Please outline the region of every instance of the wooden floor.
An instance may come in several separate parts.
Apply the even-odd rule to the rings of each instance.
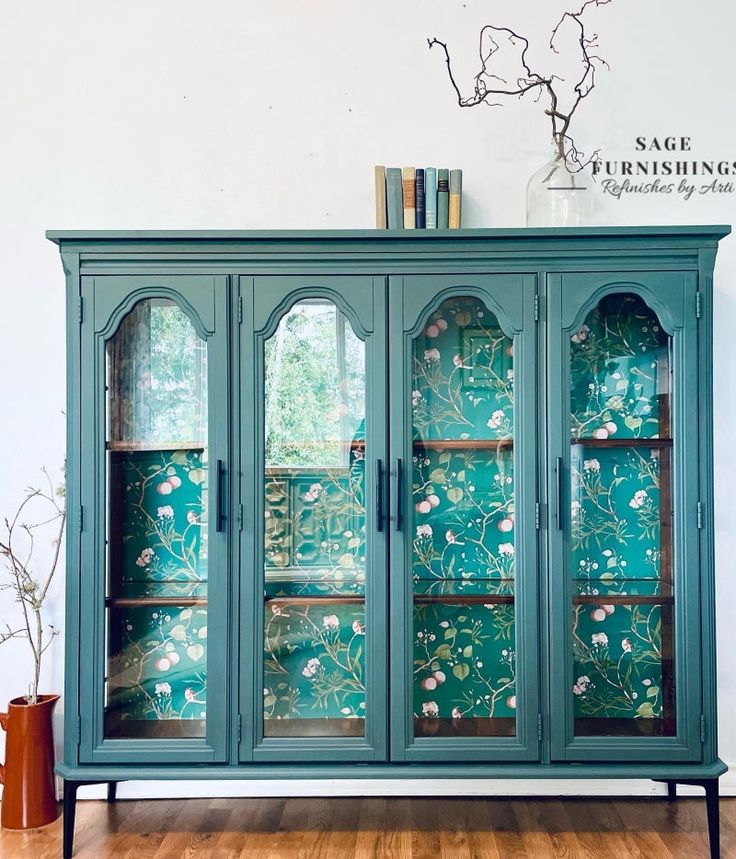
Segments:
[[[389,799],[312,798],[306,799],[230,799],[118,801],[114,806],[98,801],[78,802],[75,858],[94,859],[117,857],[144,859],[246,857],[253,859],[373,859],[475,859],[582,857],[593,859],[670,859],[708,858],[705,801],[698,799],[680,799],[673,805],[658,799],[613,800],[609,799]],[[23,834],[0,829],[0,855],[1,859],[61,857],[61,821],[40,830]],[[736,799],[721,800],[721,838],[723,859],[736,859]]]

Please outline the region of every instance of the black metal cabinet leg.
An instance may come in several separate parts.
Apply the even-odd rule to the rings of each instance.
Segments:
[[[112,781],[107,783],[107,803],[115,803],[116,799],[117,783],[118,782]]]
[[[73,852],[74,828],[75,820],[76,798],[79,783],[75,781],[64,780],[63,813],[63,859],[71,859]]]
[[[675,801],[677,798],[677,782],[673,781],[667,781],[667,795],[669,801]]]
[[[710,851],[710,859],[720,859],[720,832],[719,809],[719,780],[717,778],[705,780],[703,784],[706,794],[706,799],[709,837]]]

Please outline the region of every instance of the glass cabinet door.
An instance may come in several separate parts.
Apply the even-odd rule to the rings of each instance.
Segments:
[[[385,385],[379,384],[384,365],[383,321],[384,282],[366,278],[325,279],[311,288],[291,278],[258,278],[255,284],[256,324],[264,317],[268,324],[256,336],[258,425],[255,431],[263,446],[257,469],[256,508],[263,525],[256,549],[258,562],[255,627],[260,631],[257,689],[262,690],[258,706],[255,758],[272,759],[373,759],[385,755],[385,555],[382,469],[385,458]]]
[[[221,672],[211,664],[222,659],[225,647],[225,630],[208,632],[213,605],[217,616],[226,602],[224,481],[228,410],[224,403],[213,406],[212,389],[226,373],[216,334],[177,290],[188,284],[168,281],[164,289],[153,283],[125,296],[126,279],[98,278],[93,285],[98,331],[98,391],[104,388],[103,437],[99,439],[97,460],[106,490],[98,557],[107,576],[98,582],[105,612],[99,631],[104,634],[104,664],[94,692],[102,715],[86,752],[93,760],[116,759],[213,760],[224,743]],[[213,281],[209,278],[210,305],[224,311],[223,291],[212,302]],[[111,316],[103,317],[107,302],[115,307]],[[224,315],[217,322],[225,333]]]
[[[535,503],[535,453],[533,277],[474,276],[463,279],[436,276],[405,278],[391,282],[395,326],[391,352],[392,380],[392,473],[395,490],[392,500],[392,639],[395,643],[392,756],[402,759],[524,759],[537,756],[536,726],[531,737],[530,723],[537,720],[536,639],[532,621],[536,596]]]
[[[568,725],[556,724],[558,755],[565,727],[564,756],[603,757],[625,744],[643,757],[662,755],[688,756],[688,713],[680,710],[686,706],[688,677],[682,658],[698,639],[697,593],[682,577],[696,522],[677,528],[677,516],[696,502],[687,457],[697,458],[696,430],[691,426],[697,392],[693,385],[693,369],[683,366],[683,349],[689,339],[694,346],[694,289],[678,272],[670,276],[651,276],[603,287],[594,276],[563,276],[562,292],[550,291],[550,332],[563,328],[562,341],[555,339],[562,375],[563,413],[557,419],[564,447],[554,450],[551,462],[554,511],[553,534],[561,554],[552,556],[550,571],[553,591],[559,600],[552,614],[553,664],[565,665],[565,689],[559,682],[555,689],[558,701],[564,694],[564,707],[553,709],[553,720],[567,712]],[[555,626],[568,620],[564,632]],[[694,348],[688,360],[692,366],[696,353]]]

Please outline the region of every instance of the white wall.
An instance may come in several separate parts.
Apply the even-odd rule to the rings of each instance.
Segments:
[[[546,155],[547,121],[533,101],[462,111],[453,103],[440,53],[427,51],[425,36],[444,37],[465,61],[458,69],[472,72],[477,29],[484,22],[507,23],[543,42],[561,8],[548,0],[485,3],[480,0],[376,0],[369,4],[352,0],[240,2],[234,0],[127,1],[3,2],[0,36],[0,410],[0,515],[9,513],[26,483],[37,481],[42,463],[56,469],[64,457],[64,323],[63,278],[56,248],[44,239],[45,228],[307,228],[372,227],[372,165],[409,163],[460,166],[465,170],[465,226],[523,226],[525,181]],[[685,0],[615,0],[595,14],[602,52],[612,66],[578,118],[580,141],[602,146],[609,158],[631,157],[635,135],[691,135],[694,158],[736,159],[736,118],[732,102],[736,8],[726,0],[695,6]],[[723,759],[736,765],[736,666],[731,638],[736,589],[731,567],[736,541],[731,523],[736,460],[731,450],[736,414],[736,349],[736,239],[723,244],[716,277],[716,469],[720,711],[720,746]],[[620,224],[730,222],[736,215],[736,194],[719,197],[604,200],[599,221]],[[10,643],[0,648],[0,703],[25,691],[29,665],[23,644]],[[61,690],[63,647],[58,641],[46,663],[43,690]],[[0,593],[0,621],[13,610],[7,594]],[[61,586],[53,618],[63,622]]]

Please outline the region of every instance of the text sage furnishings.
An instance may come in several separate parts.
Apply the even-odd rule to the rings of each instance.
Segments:
[[[512,230],[260,232],[49,232],[60,249],[68,281],[68,556],[64,760],[57,768],[65,782],[65,855],[71,855],[76,788],[85,784],[141,779],[521,777],[640,778],[701,785],[707,790],[712,856],[718,855],[717,779],[726,769],[716,752],[711,402],[712,273],[718,242],[730,229],[716,226]]]

